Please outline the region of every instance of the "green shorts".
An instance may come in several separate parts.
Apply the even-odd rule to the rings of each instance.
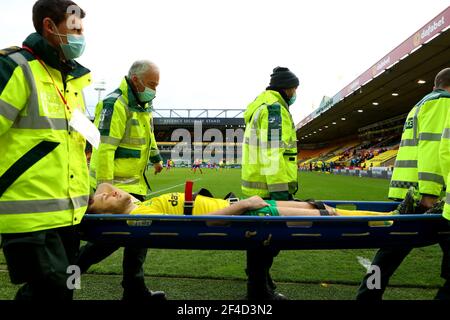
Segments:
[[[270,205],[268,206],[260,209],[248,211],[244,214],[246,215],[251,216],[279,216],[279,214],[275,200],[266,200],[264,201]]]

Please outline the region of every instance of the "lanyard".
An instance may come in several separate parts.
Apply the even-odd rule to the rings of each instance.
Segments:
[[[70,106],[69,106],[67,101],[58,88],[51,74],[43,61],[34,53],[32,49],[26,46],[23,46],[23,48],[31,53],[40,63],[46,71],[48,74],[53,84],[56,91],[58,92],[59,96],[61,99],[67,110],[71,115],[72,112]]]

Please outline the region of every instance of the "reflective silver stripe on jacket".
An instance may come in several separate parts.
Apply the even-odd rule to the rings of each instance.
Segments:
[[[8,103],[2,100],[0,100],[0,115],[13,122],[19,114],[20,110],[17,109]]]
[[[123,105],[127,107],[127,113],[128,111],[128,103],[126,102],[124,97],[122,96],[124,95],[118,95],[118,99]]]
[[[282,183],[278,184],[274,184],[268,185],[268,188],[269,192],[279,192],[288,191],[289,189],[289,187],[287,183]]]
[[[126,184],[133,185],[141,183],[139,178],[121,177],[114,177],[114,179],[112,182],[112,184]]]
[[[418,175],[419,180],[431,182],[435,182],[439,184],[444,185],[444,178],[440,175],[432,173],[424,172],[419,172]]]
[[[252,124],[252,128],[258,127],[257,126],[257,122],[258,124],[260,114],[264,108],[265,107],[268,105],[264,104],[262,105],[256,110],[253,120]]]
[[[108,98],[116,99],[120,97],[121,95],[121,94],[113,92],[114,93],[110,93],[108,96],[107,95],[105,99],[110,99]]]
[[[419,136],[419,140],[426,141],[440,141],[441,139],[441,134],[429,133],[420,133]]]
[[[390,187],[395,188],[410,189],[408,188],[413,187],[418,188],[418,183],[416,182],[402,181],[398,181],[392,180],[390,184]]]
[[[418,116],[421,106],[417,106],[415,112],[414,116],[413,117],[413,140],[416,141],[416,145],[417,145],[418,135],[417,137],[418,131],[418,127],[417,129],[418,121]]]
[[[104,143],[109,144],[115,146],[119,146],[119,145],[121,141],[120,139],[115,138],[108,136],[101,136],[101,142]]]
[[[395,163],[395,168],[417,168],[418,164],[418,161],[416,160],[397,160]]]
[[[287,143],[282,141],[278,144],[280,144],[280,148],[287,149],[296,149],[297,147],[297,143],[291,143],[293,142]]]
[[[450,193],[446,193],[446,204],[450,205]]]
[[[247,137],[248,141],[249,141],[248,145],[251,146],[258,146],[259,136],[259,128],[257,125],[259,118],[260,114],[265,106],[267,105],[265,104],[263,104],[256,110],[254,114],[252,123],[250,129],[250,134],[255,133],[255,135],[250,138]]]
[[[60,118],[51,118],[44,116],[40,116],[39,111],[39,104],[37,88],[31,68],[28,62],[24,56],[18,52],[9,56],[12,60],[18,64],[22,69],[30,90],[30,94],[27,105],[27,116],[18,116],[12,127],[19,129],[41,129],[64,130],[68,130],[68,123],[66,119]]]
[[[400,145],[401,147],[408,146],[416,146],[418,145],[418,141],[414,139],[405,139],[401,141]]]
[[[83,196],[75,198],[72,198],[73,203],[74,205],[74,209],[80,208],[88,205],[89,200],[89,196],[87,195],[88,196]]]
[[[268,187],[266,183],[262,182],[253,182],[242,180],[242,186],[247,188],[256,189],[264,190],[268,190]]]
[[[289,143],[281,142],[281,147],[287,149],[296,149],[297,147],[297,142],[293,142]]]
[[[260,115],[264,108],[268,105],[264,103],[256,110],[254,114],[252,123],[250,129],[251,138],[248,137],[244,140],[244,144],[246,144],[253,147],[260,147],[267,148],[267,145],[261,145],[260,140],[260,130],[263,130],[258,127],[258,123]],[[279,148],[280,146],[278,141],[277,143],[274,147],[273,143],[270,147],[271,148]],[[282,140],[280,136],[278,140]],[[267,128],[266,131],[268,132]],[[254,135],[251,134],[254,133]]]
[[[124,137],[121,141],[121,143],[129,144],[137,146],[145,145],[146,143],[146,142],[145,138],[138,138]]]
[[[0,202],[0,216],[6,214],[26,214],[47,213],[60,211],[77,209],[88,205],[89,196],[88,195],[70,199],[62,199],[40,200],[28,200],[8,201],[4,201]]]
[[[135,138],[131,137],[131,130],[132,126],[136,125],[135,123],[136,121],[138,126],[139,124],[136,119],[131,118],[127,120],[125,132],[123,137],[121,141],[121,143],[128,144],[136,146],[141,146],[146,144],[146,139],[144,138]],[[128,116],[131,116],[131,113],[129,113]],[[127,105],[126,108],[128,108]]]
[[[133,113],[128,109],[128,105],[122,95],[121,94],[119,98],[118,98],[124,106],[126,111],[128,120],[127,119],[126,127],[123,138],[122,139],[120,143],[129,144],[129,145],[138,146],[146,145],[146,139],[144,138],[135,138],[131,136],[131,130],[133,126],[138,126],[140,122],[136,119],[132,118]]]
[[[298,185],[297,186],[297,182],[291,182],[287,183],[284,183],[268,185],[268,188],[270,192],[279,192],[288,191],[292,189],[296,189]]]
[[[15,120],[17,121],[13,124],[13,128],[20,129],[41,129],[64,130],[68,130],[68,122],[64,119],[42,117],[34,118],[30,116],[26,117],[19,117]]]
[[[296,142],[286,143],[283,141],[275,143],[269,143],[269,147],[272,148],[277,148],[292,149],[297,148],[297,144]],[[267,148],[267,143],[263,142],[258,143],[258,141],[254,139],[249,139],[251,138],[247,137],[244,140],[244,144],[255,147],[263,147]]]
[[[277,184],[273,184],[269,185],[263,182],[253,182],[242,180],[242,186],[247,188],[254,189],[262,190],[266,190],[270,192],[282,192],[297,188],[297,183],[295,182],[283,183]]]
[[[450,128],[445,128],[443,131],[442,138],[450,139]]]
[[[135,146],[139,146],[147,144],[145,138],[131,138],[130,135],[131,127],[127,125],[124,136],[122,139],[115,138],[110,136],[103,136],[101,137],[101,141],[102,143],[106,143],[115,146],[119,146],[121,143],[126,144],[130,144]]]
[[[104,183],[113,184],[113,180],[97,180],[97,185]],[[93,176],[95,179],[95,175],[90,175]]]

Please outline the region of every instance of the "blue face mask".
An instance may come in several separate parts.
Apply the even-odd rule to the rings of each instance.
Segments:
[[[71,60],[80,57],[83,53],[84,52],[86,43],[85,42],[85,37],[82,35],[67,34],[67,38],[68,44],[64,44],[64,43],[61,44],[61,48],[63,52],[66,59]]]
[[[140,101],[141,102],[145,103],[149,103],[155,99],[156,95],[156,91],[150,88],[146,87],[145,86],[142,82],[143,81],[139,80],[141,83],[145,88],[143,92],[138,92],[137,94]]]
[[[294,104],[296,100],[297,97],[295,93],[290,99],[288,102],[289,107],[290,106]]]
[[[83,35],[69,34],[66,35],[58,33],[55,32],[54,34],[58,35],[61,41],[61,42],[60,46],[64,55],[67,60],[71,60],[80,57],[83,53],[85,49],[86,44],[85,42],[85,38]],[[62,36],[67,38],[67,44],[63,43]],[[56,25],[52,20],[52,23],[55,29],[58,30]]]

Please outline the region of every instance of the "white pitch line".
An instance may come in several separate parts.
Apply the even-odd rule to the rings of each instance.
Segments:
[[[149,194],[150,196],[156,194],[170,190],[178,187],[181,186],[185,185],[185,183],[181,184],[179,184],[165,189],[154,192],[153,192]],[[199,179],[191,180],[194,182],[201,180],[201,178],[197,178]]]

